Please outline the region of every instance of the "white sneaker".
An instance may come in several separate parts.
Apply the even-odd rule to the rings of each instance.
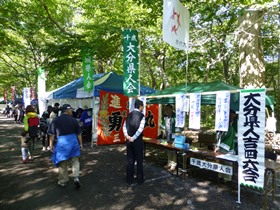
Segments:
[[[81,184],[78,177],[76,177],[75,179],[74,177],[74,182],[75,186],[77,189],[81,187]]]
[[[66,183],[64,182],[58,181],[58,183],[57,184],[61,187],[65,187],[66,185]]]
[[[174,162],[171,164],[170,171],[174,171],[176,169],[177,163]]]
[[[44,147],[43,146],[42,151],[46,151],[46,147]]]

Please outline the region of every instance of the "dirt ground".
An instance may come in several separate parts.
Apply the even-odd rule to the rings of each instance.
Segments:
[[[241,189],[241,203],[237,203],[237,184],[233,182],[229,183],[220,183],[216,174],[208,171],[195,170],[191,175],[185,178],[166,171],[163,167],[165,163],[164,155],[158,153],[152,148],[148,149],[148,155],[145,160],[144,165],[145,181],[144,185],[127,186],[125,180],[125,145],[102,146],[91,148],[89,143],[85,143],[81,158],[81,182],[82,186],[79,190],[75,189],[72,178],[65,188],[57,187],[57,170],[50,161],[50,157],[51,153],[47,151],[41,151],[42,147],[40,142],[36,142],[35,153],[34,159],[25,165],[21,161],[21,155],[19,137],[24,125],[14,124],[12,119],[8,119],[0,114],[0,210],[7,210],[12,209],[29,210],[43,210],[47,209],[56,210],[64,209],[71,210],[106,210],[111,209],[115,210],[122,209],[163,209],[190,210],[197,209],[218,210],[244,209],[248,210],[262,209],[263,201],[263,195],[252,190],[246,189]],[[270,200],[269,205],[269,209],[280,210],[280,184],[278,175],[276,196],[274,203]]]

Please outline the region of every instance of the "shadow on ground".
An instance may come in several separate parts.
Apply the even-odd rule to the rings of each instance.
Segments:
[[[41,151],[41,142],[36,142],[34,159],[27,164],[21,164],[21,158],[19,137],[24,125],[14,124],[12,119],[7,119],[0,115],[0,209],[19,209],[23,210],[28,209],[50,209],[54,210],[65,209],[74,210],[93,209],[97,210],[120,209],[183,209],[181,210],[196,209],[218,210],[227,209],[261,209],[263,204],[263,198],[262,193],[257,193],[246,189],[242,189],[241,194],[241,203],[237,203],[237,187],[236,183],[219,183],[216,174],[203,170],[196,170],[189,176],[185,178],[181,176],[178,177],[164,169],[163,166],[166,162],[165,153],[161,152],[156,153],[153,148],[148,148],[148,154],[144,163],[145,182],[143,185],[127,186],[125,182],[125,145],[102,146],[91,148],[89,143],[86,143],[81,157],[81,179],[82,187],[78,190],[74,188],[74,184],[72,178],[65,188],[61,188],[56,185],[57,181],[57,175],[56,170],[50,161],[51,152]],[[270,203],[269,209],[280,209],[280,202],[279,187],[278,187],[275,201]]]

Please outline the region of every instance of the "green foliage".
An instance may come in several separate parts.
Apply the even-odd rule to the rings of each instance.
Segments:
[[[253,5],[257,8],[269,11],[278,11],[278,7],[269,1],[239,1],[235,0],[225,1],[218,0],[200,1],[196,0],[192,1],[187,0],[181,1],[190,11],[191,15],[190,26],[190,48],[188,53],[175,49],[162,41],[162,30],[163,0],[112,0],[108,1],[98,0],[39,0],[35,1],[20,0],[16,1],[1,1],[0,14],[0,91],[15,85],[18,91],[27,86],[37,86],[37,68],[42,65],[47,73],[47,90],[52,90],[82,75],[80,50],[84,47],[91,47],[94,53],[94,62],[96,73],[112,71],[122,75],[122,29],[131,28],[139,30],[141,53],[140,61],[141,83],[154,88],[159,89],[185,82],[186,78],[188,82],[198,82],[220,80],[239,86],[239,52],[237,35],[239,28],[238,19],[244,10]],[[279,37],[278,16],[267,13],[262,29],[264,38],[263,43],[265,58],[276,58],[277,54]],[[277,60],[266,62],[267,73],[266,78],[268,86],[277,89],[279,85],[276,79]],[[274,93],[279,98],[277,91]]]

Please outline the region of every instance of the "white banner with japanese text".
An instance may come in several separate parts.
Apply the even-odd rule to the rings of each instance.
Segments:
[[[231,166],[221,164],[214,162],[212,162],[200,159],[192,158],[191,156],[190,161],[190,165],[196,166],[200,168],[209,170],[224,174],[231,175],[233,174],[233,167]]]
[[[264,181],[265,159],[265,104],[265,89],[250,89],[245,90],[240,90],[240,99],[238,131],[238,161],[239,165],[238,174],[238,179],[239,185],[243,185],[262,189]]]
[[[201,93],[191,93],[189,97],[190,99],[189,103],[190,103],[189,121],[189,128],[194,129],[200,129],[201,113]]]
[[[230,101],[230,92],[228,91],[220,91],[216,93],[216,106],[215,125],[215,130],[222,131],[228,131],[229,123],[229,119]]]
[[[184,110],[185,102],[184,104],[186,96],[187,95],[183,94],[181,95],[176,95],[176,118],[175,127],[182,128],[184,128],[185,124],[185,114]]]

